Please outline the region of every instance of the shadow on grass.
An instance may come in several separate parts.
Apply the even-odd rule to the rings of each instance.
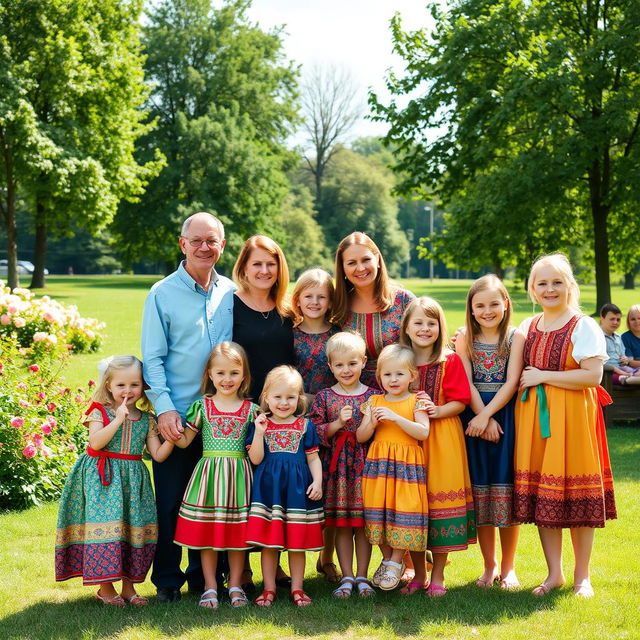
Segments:
[[[61,604],[38,603],[2,620],[3,638],[11,640],[36,637],[45,640],[118,637],[126,629],[144,632],[154,629],[169,636],[177,636],[192,629],[221,625],[230,625],[240,630],[245,626],[248,635],[255,635],[260,628],[271,633],[309,637],[326,634],[345,635],[350,628],[373,627],[401,636],[416,635],[430,625],[447,625],[452,627],[485,626],[528,617],[537,612],[553,608],[556,601],[571,592],[569,588],[555,591],[541,599],[527,592],[504,592],[497,588],[485,592],[472,585],[451,588],[444,598],[431,599],[422,594],[405,598],[396,593],[378,593],[374,599],[361,600],[354,596],[344,603],[332,598],[325,582],[319,578],[305,581],[305,588],[314,599],[314,605],[303,610],[297,609],[289,602],[285,591],[279,591],[275,605],[265,610],[252,605],[235,611],[225,601],[217,611],[199,608],[195,597],[184,594],[181,602],[169,605],[157,604],[153,598],[148,606],[143,608],[128,607],[123,610],[105,606],[88,597]]]
[[[617,426],[607,431],[607,436],[614,480],[627,480],[635,482],[640,481],[640,428],[631,426]]]

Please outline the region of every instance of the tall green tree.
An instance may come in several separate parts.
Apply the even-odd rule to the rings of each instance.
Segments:
[[[394,98],[388,105],[370,96],[375,115],[391,125],[386,140],[400,150],[397,168],[405,176],[401,186],[407,193],[434,189],[446,205],[455,200],[459,206],[473,206],[473,219],[465,232],[482,243],[482,226],[487,226],[486,242],[498,242],[506,252],[518,251],[526,236],[501,243],[500,236],[518,226],[541,238],[562,234],[568,219],[571,226],[577,214],[594,245],[598,306],[610,300],[609,259],[611,223],[627,205],[638,205],[640,193],[636,187],[640,174],[638,130],[640,126],[640,3],[634,0],[456,0],[447,10],[431,4],[434,28],[405,33],[399,17],[393,18],[392,28],[395,50],[405,59],[405,76],[388,75],[388,86],[393,96],[413,95],[405,107]],[[492,191],[492,185],[498,185],[503,192]]]
[[[132,199],[141,193],[147,180],[160,169],[159,157],[152,151],[147,163],[139,164],[133,157],[135,141],[152,126],[141,121],[146,117],[141,108],[148,94],[144,85],[138,29],[142,0],[9,0],[0,4],[0,172],[2,183],[0,203],[8,239],[9,284],[14,287],[18,280],[15,268],[17,245],[15,220],[16,198],[21,195],[34,219],[35,235],[33,287],[43,287],[47,238],[49,234],[64,235],[70,231],[72,222],[79,227],[98,229],[111,220],[121,199]]]
[[[143,257],[165,262],[168,269],[173,269],[178,255],[176,239],[184,216],[200,208],[218,215],[227,226],[229,245],[225,256],[232,256],[242,239],[255,232],[270,232],[277,226],[283,200],[289,190],[285,171],[295,160],[295,155],[287,151],[284,143],[297,117],[297,67],[284,58],[280,30],[264,31],[248,21],[247,10],[251,3],[246,0],[228,0],[215,9],[212,0],[163,0],[151,5],[145,23],[143,40],[147,56],[146,73],[152,86],[149,107],[158,127],[144,139],[142,157],[146,157],[146,148],[159,147],[167,158],[167,166],[151,184],[139,203],[122,206],[114,225],[125,260],[130,263]]]

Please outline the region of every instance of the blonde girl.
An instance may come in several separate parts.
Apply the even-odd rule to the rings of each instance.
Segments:
[[[147,605],[147,599],[136,593],[134,584],[143,582],[153,560],[157,539],[157,525],[155,503],[149,474],[141,458],[145,445],[154,460],[160,462],[166,459],[173,449],[173,443],[160,441],[154,417],[148,412],[149,402],[145,395],[141,361],[133,356],[111,356],[99,364],[101,378],[83,422],[89,428],[89,447],[78,459],[66,482],[59,506],[56,537],[55,568],[57,581],[82,576],[85,585],[100,585],[96,598],[106,605],[123,606],[128,603],[135,606]],[[122,579],[121,594],[117,594],[113,583]]]
[[[510,326],[511,306],[509,295],[502,281],[493,274],[488,274],[475,281],[467,294],[465,330],[456,341],[456,350],[464,365],[471,387],[471,405],[461,418],[465,427],[467,454],[472,485],[478,538],[484,562],[484,572],[475,583],[480,587],[490,587],[498,581],[502,589],[513,589],[519,586],[514,567],[519,530],[513,516],[513,459],[515,439],[515,396],[522,367],[523,336]],[[499,529],[502,555],[501,566],[497,563],[495,547],[495,528]]]
[[[245,448],[245,438],[250,424],[256,416],[258,407],[247,399],[250,382],[249,366],[245,350],[239,345],[229,341],[216,344],[208,358],[202,378],[202,398],[194,402],[186,413],[187,429],[176,445],[183,448],[191,445],[197,434],[202,433],[203,456],[196,466],[186,489],[178,516],[174,542],[187,548],[200,550],[205,586],[199,604],[203,607],[216,609],[219,605],[216,571],[219,551],[227,551],[230,570],[229,581],[229,594],[232,606],[239,607],[249,603],[240,583],[248,546],[245,541],[251,490],[252,472]]]
[[[625,347],[625,354],[630,359],[628,365],[634,367],[640,367],[640,304],[635,304],[630,307],[627,313],[626,319],[627,331],[621,335],[622,341]]]
[[[426,474],[422,442],[429,437],[429,419],[425,410],[427,403],[409,390],[418,375],[412,350],[402,345],[389,345],[383,349],[378,359],[376,371],[379,383],[385,391],[384,395],[375,395],[370,398],[362,422],[357,431],[357,440],[363,443],[373,439],[368,451],[363,473],[362,486],[366,535],[370,543],[381,545],[383,560],[374,575],[372,582],[384,590],[391,590],[397,587],[405,569],[403,558],[408,550],[417,562],[424,564],[428,526],[428,513],[426,489]]]
[[[427,593],[431,596],[443,596],[446,592],[444,574],[449,552],[468,549],[468,545],[476,542],[476,530],[471,483],[469,474],[463,428],[459,416],[470,401],[469,382],[460,357],[449,350],[446,323],[442,307],[432,298],[422,297],[413,301],[407,309],[402,321],[400,336],[401,342],[413,349],[418,367],[418,390],[426,393],[429,399],[427,410],[432,425],[430,438],[424,443],[429,509],[429,528],[428,547],[433,555],[433,567]],[[416,576],[411,588],[420,589],[424,581],[424,563],[416,567]]]
[[[256,605],[269,607],[276,597],[276,574],[279,550],[288,550],[291,575],[291,598],[296,607],[311,605],[311,599],[303,590],[305,551],[318,551],[322,549],[322,468],[318,453],[318,438],[312,423],[304,417],[306,406],[302,377],[293,367],[284,365],[275,368],[267,375],[261,397],[261,407],[264,412],[255,420],[246,439],[250,459],[256,466],[251,506],[247,529],[247,544],[262,547],[261,559],[264,584],[264,590],[256,600]]]
[[[589,568],[595,529],[604,526],[605,520],[616,517],[612,478],[600,401],[606,401],[603,391],[598,387],[607,355],[603,332],[593,319],[579,311],[579,289],[565,254],[557,253],[539,258],[533,265],[529,276],[528,289],[532,301],[542,307],[542,313],[525,320],[518,329],[525,335],[524,366],[519,385],[524,391],[516,406],[515,489],[515,516],[520,522],[537,524],[548,570],[547,576],[532,593],[542,596],[563,585],[565,580],[562,568],[562,528],[570,528],[574,554],[574,593],[580,597],[593,597]]]

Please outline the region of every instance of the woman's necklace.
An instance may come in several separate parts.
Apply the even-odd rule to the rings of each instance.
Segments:
[[[270,314],[274,307],[272,305],[268,310],[264,311],[259,306],[263,306],[263,302],[256,303],[255,298],[249,296],[246,303],[252,310],[256,311],[266,320],[269,318]],[[272,304],[272,301],[270,299],[266,299],[268,304]]]

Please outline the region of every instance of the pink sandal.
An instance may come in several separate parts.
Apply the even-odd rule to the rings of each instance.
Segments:
[[[431,597],[443,597],[447,592],[447,588],[442,585],[438,585],[430,584],[426,590],[426,594]]]

